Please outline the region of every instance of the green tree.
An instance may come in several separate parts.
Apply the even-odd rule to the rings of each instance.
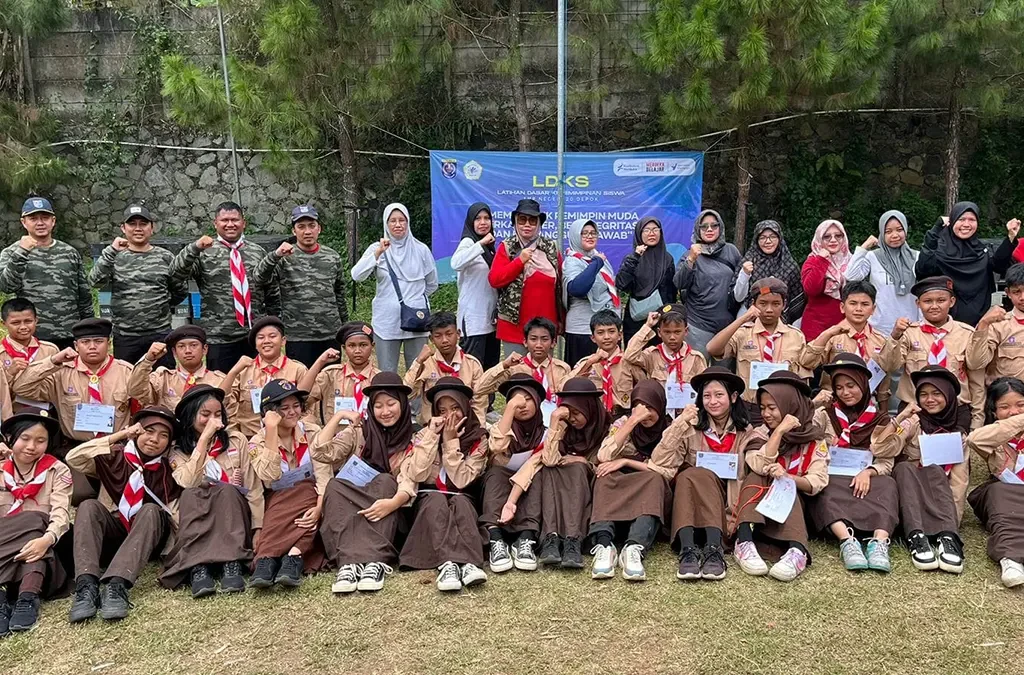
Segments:
[[[889,22],[888,0],[654,0],[649,14],[641,24],[641,42],[646,50],[639,56],[639,64],[655,77],[662,94],[660,102],[661,120],[667,132],[679,134],[734,127],[737,150],[737,195],[734,242],[742,249],[745,242],[747,204],[750,190],[750,125],[774,113],[822,108],[848,109],[876,99],[890,59],[885,33]]]
[[[944,99],[948,112],[945,166],[946,204],[947,212],[958,199],[960,182],[961,136],[965,109],[972,108],[988,116],[1019,114],[1020,99],[1017,93],[1024,79],[1024,51],[1021,41],[1024,30],[1024,3],[1019,0],[892,0],[895,42],[901,47],[900,58],[905,59],[912,79],[931,83]]]

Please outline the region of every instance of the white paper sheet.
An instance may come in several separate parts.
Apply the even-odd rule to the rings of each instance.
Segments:
[[[262,387],[261,387],[250,390],[251,405],[252,409],[256,414],[260,414],[261,410],[261,403]]]
[[[113,433],[115,410],[113,405],[90,404],[78,403],[76,409],[73,430],[81,432],[106,433]]]
[[[874,457],[870,451],[851,448],[843,448],[832,446],[829,450],[829,463],[828,474],[832,475],[853,477],[871,465]]]
[[[958,464],[964,461],[964,453],[962,437],[960,433],[940,433],[938,434],[920,434],[919,439],[921,451],[921,466]]]
[[[766,495],[759,503],[755,510],[765,517],[780,523],[784,523],[791,513],[797,494],[796,483],[789,475],[774,479]]]
[[[334,411],[335,413],[341,410],[346,411],[357,411],[357,406],[354,397],[350,397],[336,396],[334,402]],[[341,421],[342,426],[350,423],[346,418]]]
[[[869,385],[871,392],[875,392],[877,388],[887,374],[872,358],[867,361],[867,367],[871,372],[871,376],[869,381]]]
[[[336,475],[336,478],[346,481],[358,487],[364,487],[381,473],[373,468],[360,458],[352,454]]]
[[[738,476],[739,456],[737,453],[722,453],[703,451],[698,451],[696,458],[696,466],[699,468],[705,468],[713,472],[720,478],[727,480],[736,480]]]
[[[763,361],[752,361],[749,378],[749,389],[757,389],[761,380],[778,371],[789,369],[789,363],[785,362],[775,363]]]
[[[681,410],[687,406],[696,403],[696,393],[689,383],[684,383],[680,386],[675,378],[673,372],[673,376],[670,376],[665,385],[666,395],[666,405],[667,409]]]
[[[287,471],[283,472],[281,478],[271,483],[271,490],[278,491],[293,487],[301,481],[313,478],[314,475],[312,463],[308,463]]]

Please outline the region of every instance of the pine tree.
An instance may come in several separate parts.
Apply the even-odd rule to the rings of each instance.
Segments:
[[[736,127],[734,143],[738,147],[737,170],[737,197],[734,242],[744,249],[747,205],[752,175],[749,169],[750,124],[775,113],[813,109],[820,106],[832,109],[852,108],[876,99],[889,58],[885,34],[889,19],[888,0],[653,0],[649,16],[641,23],[641,41],[645,50],[638,59],[643,68],[655,76],[664,93],[660,102],[662,124],[668,132],[681,135],[698,131]]]

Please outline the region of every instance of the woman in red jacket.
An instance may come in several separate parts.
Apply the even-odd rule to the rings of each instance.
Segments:
[[[522,199],[511,215],[515,234],[498,245],[488,278],[490,285],[498,290],[497,337],[501,340],[505,357],[514,352],[525,354],[523,328],[530,319],[540,316],[548,319],[560,327],[562,312],[560,297],[562,260],[556,242],[541,236],[541,228],[547,216],[534,199]]]
[[[845,272],[851,256],[848,240],[844,227],[839,221],[830,219],[821,222],[817,228],[811,244],[811,253],[803,265],[801,275],[806,300],[801,329],[809,343],[826,329],[839,323],[844,318],[840,308],[840,293],[845,281]]]

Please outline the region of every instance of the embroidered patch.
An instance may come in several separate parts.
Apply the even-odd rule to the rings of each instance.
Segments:
[[[77,393],[74,387],[73,386],[69,386],[67,389],[67,393],[70,394],[75,394]]]
[[[1012,345],[1016,343],[1015,336],[1010,335],[1012,336],[1008,336],[1007,343]]]
[[[59,477],[59,481],[67,485],[73,485],[73,477],[69,472],[68,474],[64,474]]]
[[[5,359],[4,362],[5,367],[9,367],[11,364],[12,363],[10,359]]]
[[[912,342],[912,348],[915,349],[920,349],[920,345],[919,341],[916,341],[916,340]]]

